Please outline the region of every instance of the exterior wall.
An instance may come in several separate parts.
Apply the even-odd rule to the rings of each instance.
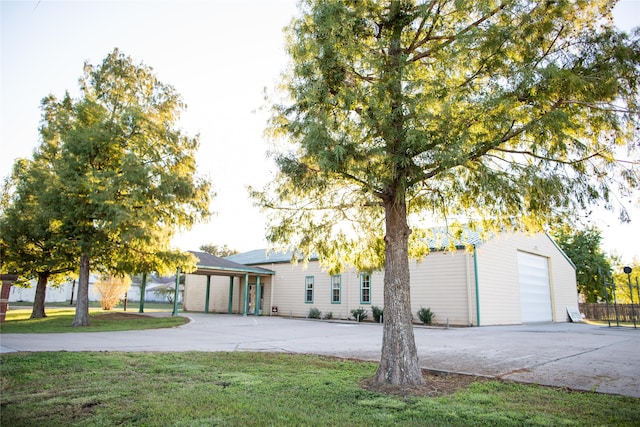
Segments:
[[[521,324],[521,313],[517,255],[518,250],[545,257],[549,260],[549,270],[552,302],[553,322],[567,322],[566,306],[572,306],[577,307],[578,301],[575,272],[572,266],[548,236],[544,234],[528,235],[521,233],[506,235],[501,235],[477,247],[478,265],[478,280],[480,311],[480,325]]]
[[[360,273],[353,269],[341,273],[341,303],[331,303],[331,276],[320,267],[319,262],[313,261],[307,264],[305,268],[302,264],[294,265],[287,263],[259,265],[277,272],[274,279],[272,306],[277,306],[279,316],[306,317],[312,307],[320,310],[323,316],[330,312],[334,319],[346,319],[351,317],[351,310],[361,307],[367,309],[368,321],[373,319],[371,306],[384,307],[384,272],[375,272],[371,274],[371,303],[361,303]],[[421,307],[430,308],[435,314],[434,323],[446,324],[447,320],[453,325],[466,325],[475,324],[475,281],[472,261],[464,251],[458,251],[454,253],[434,252],[419,263],[414,262],[410,263],[411,275],[411,290],[412,312],[414,319],[418,321],[417,312]],[[314,294],[312,303],[305,303],[305,279],[308,275],[314,278]]]
[[[276,306],[279,311],[273,315],[299,317],[306,317],[312,307],[320,310],[323,316],[331,312],[333,319],[348,319],[351,315],[351,310],[362,307],[368,311],[368,318],[372,320],[371,305],[382,306],[383,296],[383,281],[382,274],[378,273],[371,274],[371,303],[361,303],[360,296],[360,275],[353,268],[340,274],[341,282],[341,297],[339,303],[332,303],[331,294],[331,276],[319,266],[319,262],[313,261],[306,265],[300,264],[295,265],[287,263],[267,264],[259,266],[277,272],[272,278],[274,285],[269,287],[272,293],[265,295],[265,311],[271,311],[271,307]],[[305,280],[306,276],[313,276],[314,285],[313,296],[313,302],[305,303]]]
[[[422,262],[410,262],[411,278],[411,293],[412,311],[414,318],[418,321],[417,312],[421,307],[430,308],[434,315],[433,323],[441,324],[462,325],[466,326],[475,324],[475,279],[471,255],[462,250],[454,252],[431,252]]]

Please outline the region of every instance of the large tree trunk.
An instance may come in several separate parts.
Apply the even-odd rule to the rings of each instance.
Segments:
[[[50,274],[45,272],[39,272],[38,277],[32,312],[30,319],[44,318],[46,317],[45,308],[46,288]]]
[[[88,297],[89,277],[90,269],[89,254],[83,253],[80,258],[80,267],[78,283],[78,288],[76,302],[76,311],[72,326],[89,326],[89,314]]]
[[[405,202],[393,199],[384,201],[386,221],[385,251],[384,298],[384,309],[383,340],[380,364],[376,376],[377,382],[395,385],[419,385],[424,384],[424,380],[418,359],[413,330],[410,296],[410,279],[408,253],[408,240],[410,232],[407,222]]]

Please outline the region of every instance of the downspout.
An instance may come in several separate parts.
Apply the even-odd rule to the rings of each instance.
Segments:
[[[211,276],[209,275],[207,275],[206,287],[205,304],[205,308],[204,312],[207,313],[209,313],[210,290],[210,284]]]
[[[480,327],[480,312],[479,291],[478,270],[477,255],[476,246],[474,243],[473,247],[474,269],[475,282],[476,304],[476,318],[477,326]]]
[[[228,314],[232,314],[233,312],[233,305],[234,277],[230,275],[229,280],[230,278],[229,285],[229,290],[228,309]]]

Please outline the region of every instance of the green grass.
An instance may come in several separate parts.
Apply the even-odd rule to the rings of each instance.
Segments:
[[[0,356],[0,412],[4,426],[208,426],[219,425],[396,426],[636,426],[640,424],[640,399],[495,381],[477,382],[452,395],[441,397],[398,397],[365,390],[358,383],[374,375],[377,364],[315,356],[261,353],[90,353],[47,352],[4,354]]]
[[[0,325],[0,333],[48,333],[71,332],[98,332],[164,328],[178,326],[188,322],[187,318],[178,316],[174,317],[161,317],[137,316],[137,311],[126,311],[133,316],[114,318],[108,314],[117,313],[123,313],[122,310],[105,311],[98,308],[90,308],[90,326],[76,327],[71,327],[75,314],[75,308],[46,308],[47,317],[40,319],[29,319],[32,309],[12,309],[7,312],[5,322]]]

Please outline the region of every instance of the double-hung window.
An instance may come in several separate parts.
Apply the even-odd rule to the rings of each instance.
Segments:
[[[331,276],[331,303],[334,304],[340,304],[341,302],[341,275],[333,275],[335,276]]]
[[[371,275],[367,273],[360,273],[360,304],[371,304]]]
[[[313,303],[314,301],[314,276],[306,276],[305,279],[305,303]]]

